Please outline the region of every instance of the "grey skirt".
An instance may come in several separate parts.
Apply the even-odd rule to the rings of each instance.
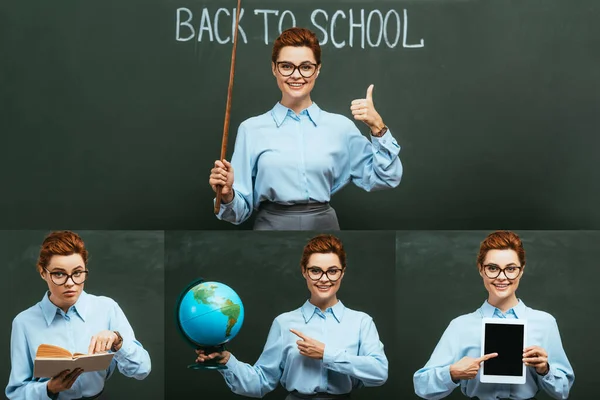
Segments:
[[[319,203],[297,204],[287,206],[269,202],[262,202],[259,209],[254,225],[254,230],[290,230],[299,231],[303,230],[336,231],[340,229],[337,217],[334,209],[327,203]]]

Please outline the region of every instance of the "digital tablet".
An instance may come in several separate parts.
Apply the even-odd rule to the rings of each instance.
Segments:
[[[522,360],[523,358],[523,351],[526,346],[527,340],[526,334],[527,330],[527,325],[526,320],[518,319],[484,318],[482,321],[482,334],[481,355],[493,353],[498,353],[498,356],[483,362],[480,375],[480,382],[485,383],[524,384],[526,381],[526,367]]]

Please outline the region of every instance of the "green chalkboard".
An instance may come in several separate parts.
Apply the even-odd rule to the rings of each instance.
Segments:
[[[600,97],[600,30],[598,1],[531,0],[305,1],[244,0],[232,110],[230,158],[237,126],[245,119],[269,110],[281,97],[270,71],[270,47],[280,30],[295,24],[313,29],[323,43],[323,68],[312,97],[323,109],[349,116],[349,103],[364,95],[368,84],[375,83],[374,102],[401,145],[405,173],[399,189],[369,194],[350,186],[332,199],[343,229],[481,229],[502,224],[527,229],[600,228],[600,180],[596,179]],[[0,176],[4,188],[0,201],[2,228],[44,228],[51,226],[104,229],[232,229],[212,215],[212,192],[207,182],[212,163],[219,156],[231,49],[231,26],[235,1],[207,0],[60,1],[3,1],[0,5],[0,130],[3,140],[0,150]]]
[[[194,349],[184,341],[175,326],[175,305],[181,290],[198,277],[223,283],[233,288],[241,298],[245,311],[244,323],[239,333],[228,345],[228,349],[240,360],[253,364],[260,356],[273,320],[280,314],[299,308],[310,295],[300,271],[300,263],[303,247],[314,234],[298,232],[279,234],[268,232],[259,233],[243,232],[167,232],[165,238],[165,267],[166,325],[165,329],[166,349],[165,369],[166,373],[166,398],[191,398],[200,395],[213,399],[236,399],[240,397],[231,393],[220,374],[215,371],[189,370],[185,367],[195,360]],[[373,318],[389,361],[399,348],[395,339],[394,314],[394,232],[377,232],[367,235],[355,232],[344,232],[338,236],[343,242],[347,252],[347,269],[337,296],[347,307],[367,313]],[[392,374],[398,368],[390,364],[388,383],[380,387],[360,389],[352,392],[352,399],[382,399],[393,398],[396,387]],[[283,399],[287,392],[279,385],[277,389],[266,396],[267,399]]]
[[[115,399],[130,398],[133,393],[145,399],[162,399],[164,395],[164,254],[163,246],[164,233],[156,231],[139,232],[129,231],[79,231],[89,253],[87,266],[90,272],[89,278],[85,283],[85,289],[88,293],[110,297],[117,302],[125,314],[135,333],[137,339],[151,355],[152,371],[143,381],[127,378],[116,371],[107,382],[102,398]],[[0,375],[7,384],[11,368],[10,341],[12,320],[17,314],[39,302],[48,288],[37,272],[36,265],[40,247],[48,231],[0,231],[0,252],[3,258],[4,279],[0,280],[3,307],[0,316],[0,321],[3,328],[0,335],[1,349]]]
[[[413,390],[412,374],[425,365],[442,334],[452,319],[474,311],[481,306],[488,294],[477,271],[476,260],[480,243],[489,232],[485,231],[415,231],[397,233],[396,245],[397,257],[397,313],[396,326],[398,347],[403,349],[397,356],[399,399],[418,399]],[[569,398],[578,399],[595,398],[597,381],[590,356],[594,351],[599,323],[592,308],[595,301],[595,278],[600,251],[597,245],[600,239],[600,232],[570,231],[518,231],[523,241],[527,263],[516,294],[527,306],[550,313],[557,321],[563,346],[575,373],[575,381]],[[447,399],[465,399],[459,389],[455,389]],[[536,395],[536,399],[551,399],[541,392]]]

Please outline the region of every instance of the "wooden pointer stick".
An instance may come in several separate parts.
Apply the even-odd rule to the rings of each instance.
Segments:
[[[230,116],[232,97],[232,91],[233,87],[236,53],[239,21],[241,9],[241,0],[238,0],[237,5],[236,19],[232,51],[230,71],[229,81],[224,124],[223,131],[220,159],[222,161],[226,156],[230,120]],[[216,198],[214,210],[215,215],[219,213],[220,209],[222,194],[222,186],[217,185]]]

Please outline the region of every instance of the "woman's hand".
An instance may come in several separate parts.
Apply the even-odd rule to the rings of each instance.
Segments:
[[[47,390],[52,394],[57,394],[60,392],[70,389],[78,377],[83,373],[83,369],[77,368],[72,371],[68,370],[61,371],[61,373],[51,379],[47,383]]]
[[[450,373],[451,377],[454,382],[458,382],[460,380],[469,380],[475,378],[480,368],[482,362],[498,356],[498,353],[490,353],[478,358],[474,358],[466,356],[450,366]]]
[[[538,346],[530,346],[525,348],[523,352],[523,362],[526,366],[530,366],[535,368],[537,373],[541,375],[545,375],[549,372],[548,356],[547,352],[542,348]]]
[[[198,356],[196,360],[197,363],[202,363],[206,361],[212,360],[216,360],[218,364],[225,365],[228,361],[230,357],[231,353],[227,351],[216,352],[209,354],[205,354],[205,351],[202,349],[196,349],[196,353]]]
[[[209,179],[209,183],[216,194],[217,190],[217,186],[221,186],[222,199],[224,203],[230,203],[234,197],[234,192],[232,187],[234,182],[234,170],[230,163],[226,160],[216,160],[214,164],[214,168],[211,169],[211,173]]]
[[[351,104],[351,109],[355,120],[362,121],[370,127],[372,133],[376,134],[382,130],[385,126],[385,125],[381,117],[375,109],[372,96],[374,85],[372,84],[367,88],[366,98],[353,100]]]
[[[110,351],[114,342],[118,340],[118,337],[114,331],[104,330],[93,336],[92,337],[88,349],[88,354],[92,354]],[[120,343],[117,350],[121,348],[122,343]]]
[[[325,344],[309,337],[300,332],[290,328],[290,332],[291,332],[302,339],[295,342],[297,343],[300,354],[307,357],[320,360],[323,359],[324,354]]]

